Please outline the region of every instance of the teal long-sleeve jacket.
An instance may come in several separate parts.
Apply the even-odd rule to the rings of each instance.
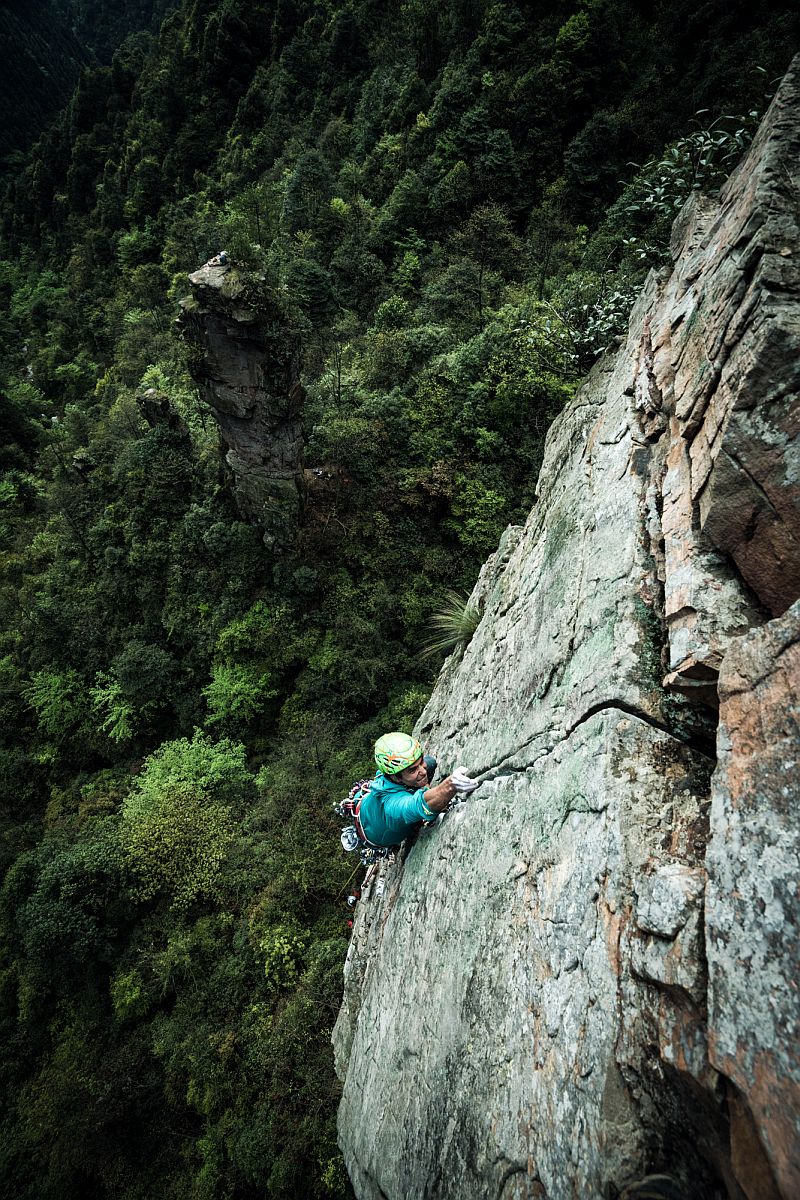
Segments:
[[[421,821],[431,820],[437,815],[425,804],[424,795],[430,784],[413,792],[378,772],[361,804],[359,815],[365,835],[374,844],[384,846],[396,845],[405,839]]]

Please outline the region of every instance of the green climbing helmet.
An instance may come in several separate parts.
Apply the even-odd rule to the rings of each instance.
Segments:
[[[379,738],[375,745],[375,760],[378,770],[385,775],[393,775],[402,771],[418,760],[423,754],[422,746],[418,740],[407,734],[398,732],[391,732]]]

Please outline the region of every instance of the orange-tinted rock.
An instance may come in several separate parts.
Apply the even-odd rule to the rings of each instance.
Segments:
[[[706,862],[709,875],[706,907],[710,1058],[717,1070],[731,1078],[747,1103],[784,1197],[800,1196],[800,993],[798,978],[800,959],[800,831],[800,601],[785,614],[734,643],[724,661],[719,685],[720,699],[719,763],[712,784],[711,838]]]
[[[716,207],[707,201],[689,206],[676,225],[673,248],[677,263],[652,320],[653,380],[674,408],[676,427],[688,459],[681,491],[697,516],[695,531],[705,535],[707,547],[731,559],[744,582],[770,614],[781,614],[800,593],[800,324],[796,299],[800,290],[800,247],[797,200],[800,183],[800,74],[795,67],[788,74],[746,158],[724,186]],[[679,453],[673,433],[672,454]]]

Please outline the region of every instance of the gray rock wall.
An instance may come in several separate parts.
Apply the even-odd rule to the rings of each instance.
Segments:
[[[464,655],[448,660],[417,731],[446,771],[461,762],[485,780],[480,790],[406,847],[359,906],[345,972],[345,997],[333,1039],[344,1090],[339,1115],[340,1144],[359,1200],[606,1199],[654,1170],[672,1175],[687,1196],[795,1200],[800,1149],[798,1057],[797,610],[788,608],[800,593],[797,422],[799,92],[797,67],[787,77],[747,158],[716,201],[694,201],[675,224],[673,270],[650,278],[633,314],[626,346],[599,366],[551,430],[534,508],[524,528],[509,529],[482,573],[473,598],[485,614]]]
[[[266,295],[259,296],[223,253],[189,276],[192,292],[182,303],[178,326],[194,352],[190,364],[201,395],[215,414],[225,452],[225,462],[239,510],[244,518],[262,528],[265,546],[280,551],[293,546],[300,521],[304,482],[302,430],[304,394],[300,379],[300,341],[278,308]]]

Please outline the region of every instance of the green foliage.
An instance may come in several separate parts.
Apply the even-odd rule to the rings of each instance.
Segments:
[[[577,379],[583,376],[599,356],[614,345],[626,332],[631,308],[639,290],[638,282],[611,277],[599,277],[590,271],[569,274],[551,301],[541,303],[533,313],[533,320],[526,321],[526,336],[530,349],[538,358],[544,368],[567,379]]]
[[[20,860],[4,885],[3,902],[14,906],[14,923],[25,952],[26,969],[35,974],[40,988],[57,977],[52,972],[59,970],[76,986],[82,986],[87,964],[97,965],[113,960],[126,913],[125,864],[111,825],[100,823],[90,829],[88,837],[74,844],[46,840],[28,860]]]
[[[271,686],[272,681],[269,675],[263,673],[256,667],[238,664],[215,664],[212,670],[212,682],[202,690],[209,710],[208,723],[229,725],[234,727],[246,725],[263,712],[267,702],[278,696],[278,690]]]
[[[200,900],[221,899],[226,858],[235,838],[235,817],[253,791],[253,780],[245,765],[244,748],[226,740],[214,743],[197,730],[191,741],[184,739],[165,744],[146,760],[138,780],[123,804],[121,838],[139,899],[146,901],[163,894],[173,909],[183,911]]]
[[[629,196],[628,211],[634,213],[648,213],[672,218],[694,191],[711,191],[725,180],[751,141],[761,114],[755,108],[742,116],[720,116],[705,128],[701,127],[673,143],[662,156],[652,158],[642,166]],[[695,118],[709,111],[700,109]]]
[[[319,152],[313,149],[301,154],[285,186],[282,222],[287,231],[291,233],[318,226],[321,220],[330,209],[333,187],[333,178],[328,164]]]
[[[133,738],[135,731],[136,714],[134,708],[126,698],[121,683],[110,674],[105,672],[98,672],[95,684],[90,690],[92,707],[99,720],[99,729],[115,743],[124,743]]]
[[[507,500],[501,491],[465,474],[458,474],[455,481],[456,485],[452,507],[455,517],[459,519],[457,530],[458,536],[464,546],[483,556],[496,544],[508,521],[509,514]]]
[[[270,992],[291,990],[299,980],[308,938],[308,934],[290,925],[282,924],[271,928],[268,934],[262,938],[258,948],[264,964],[264,974]]]
[[[87,687],[76,670],[68,669],[62,672],[43,670],[36,673],[24,691],[27,700],[35,710],[40,728],[49,736],[60,742],[77,726],[83,722],[87,714]]]
[[[168,897],[171,908],[182,912],[198,901],[211,899],[220,900],[222,896],[221,882],[225,857],[233,842],[235,829],[232,813],[227,807],[206,796],[200,789],[175,781],[156,803],[136,819],[128,815],[123,828],[123,844],[128,864],[135,881],[134,892],[138,899],[147,901],[161,895]]]
[[[110,986],[111,999],[115,1015],[118,1019],[135,1018],[146,1012],[149,1005],[141,974],[138,970],[134,969],[129,971],[119,971],[112,980]]]
[[[247,768],[244,745],[223,739],[214,743],[198,729],[191,739],[185,738],[164,744],[146,759],[135,785],[125,802],[122,815],[127,822],[133,823],[168,804],[170,791],[175,787],[185,787],[226,807],[239,808],[253,793],[254,781]]]
[[[281,695],[278,685],[281,676],[299,654],[302,642],[287,604],[270,605],[259,600],[240,618],[227,625],[218,636],[215,653],[217,659],[212,668],[212,682],[202,690],[209,712],[208,722],[238,731],[257,718],[264,718],[270,702]]]
[[[428,657],[441,654],[447,655],[455,651],[463,651],[473,636],[481,618],[481,612],[479,608],[457,593],[451,591],[446,594],[445,600],[441,607],[434,612],[430,619],[430,633],[420,652],[421,657]]]

